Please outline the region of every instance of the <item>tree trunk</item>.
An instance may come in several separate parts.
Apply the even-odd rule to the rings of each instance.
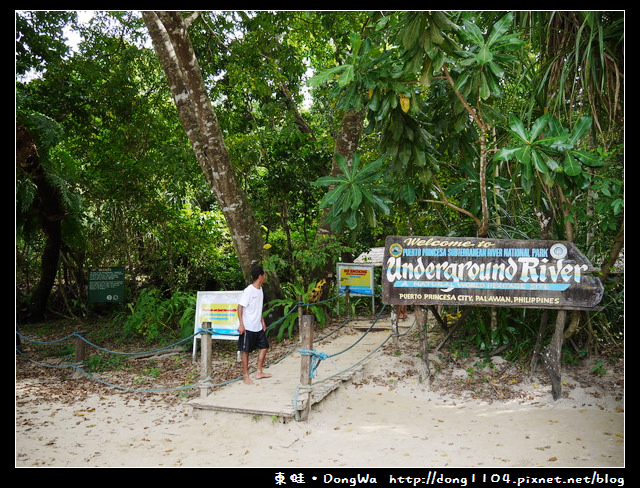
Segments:
[[[428,336],[428,307],[418,306],[414,307],[416,318],[416,322],[417,330],[419,331],[420,343],[419,353],[422,359],[420,363],[419,380],[424,387],[428,388],[430,383],[429,349]]]
[[[142,15],[151,36],[155,50],[163,66],[181,122],[187,134],[202,170],[215,194],[223,213],[230,231],[243,273],[248,280],[252,264],[263,260],[265,256],[261,231],[250,203],[237,178],[225,144],[222,132],[202,78],[202,74],[181,13],[177,11],[144,11]],[[268,301],[279,293],[279,284],[276,276],[271,276],[265,286]]]
[[[601,278],[603,282],[607,280],[611,272],[611,268],[615,265],[615,263],[618,258],[624,247],[625,240],[624,231],[624,219],[620,225],[618,233],[607,258],[601,266]]]
[[[566,310],[558,310],[557,315],[554,333],[551,341],[543,351],[543,359],[550,376],[552,384],[552,396],[554,401],[560,399],[562,392],[561,369],[561,363],[563,336],[567,314]]]
[[[335,141],[334,155],[332,162],[332,166],[331,175],[336,176],[339,170],[335,157],[335,154],[339,154],[344,157],[350,163],[354,154],[358,147],[359,142],[363,127],[363,123],[364,111],[355,112],[349,110],[344,113],[339,134]],[[325,222],[325,218],[329,210],[325,209],[322,214],[316,234],[316,240],[320,240],[329,238],[334,235],[329,222]],[[336,262],[327,262],[325,268],[317,271],[318,275],[313,277],[315,280],[326,279],[328,283],[332,281],[330,278],[335,269]],[[330,286],[323,287],[320,299],[327,299],[329,292]]]
[[[480,134],[479,140],[480,146],[479,185],[481,200],[481,209],[482,217],[477,231],[478,237],[487,237],[489,222],[487,193],[486,182],[486,172],[488,161],[487,139],[489,131],[489,128],[480,115],[466,100],[462,94],[456,88],[454,82],[445,64],[443,68],[446,78],[458,99],[465,108],[475,123]]]
[[[364,111],[355,112],[353,111],[346,111],[342,119],[340,131],[336,139],[334,153],[343,156],[350,163],[353,156],[358,147],[359,142],[363,127],[363,123]],[[316,236],[327,236],[332,234],[329,223],[324,223],[324,218],[329,210],[324,210]],[[340,172],[334,156],[332,163],[331,175],[335,176]]]
[[[62,240],[61,221],[64,216],[65,212],[61,197],[57,189],[47,179],[38,154],[38,149],[32,135],[24,125],[18,122],[16,133],[16,161],[17,169],[31,178],[36,187],[37,194],[36,205],[38,206],[37,211],[42,220],[42,230],[46,239],[41,261],[41,270],[39,283],[31,298],[29,309],[29,320],[36,322],[44,319],[48,300],[52,290],[57,272]]]

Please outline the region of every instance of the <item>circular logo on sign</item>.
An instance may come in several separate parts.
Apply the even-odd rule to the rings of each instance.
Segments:
[[[565,245],[560,243],[558,243],[551,246],[550,251],[551,256],[556,259],[560,259],[566,257],[567,255],[567,249]]]
[[[391,245],[389,249],[389,252],[392,257],[398,257],[402,255],[403,248],[401,244],[397,243],[391,244]]]

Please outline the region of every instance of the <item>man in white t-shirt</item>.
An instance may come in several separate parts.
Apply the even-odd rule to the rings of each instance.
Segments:
[[[268,378],[272,375],[262,371],[269,344],[266,335],[266,324],[262,315],[264,296],[262,286],[266,279],[266,274],[261,266],[257,265],[251,271],[253,282],[245,288],[238,304],[239,329],[238,349],[241,353],[244,383],[249,384],[253,383],[249,376],[248,370],[249,354],[257,349],[258,353],[256,379]]]

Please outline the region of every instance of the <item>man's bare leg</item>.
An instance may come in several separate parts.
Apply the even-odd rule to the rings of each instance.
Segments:
[[[267,378],[271,377],[271,374],[263,372],[263,367],[266,355],[267,349],[260,349],[258,354],[257,367],[257,371],[256,375],[255,375],[257,379]]]
[[[242,367],[243,375],[243,382],[246,384],[251,384],[254,382],[250,379],[248,371],[249,354],[250,353],[242,351],[241,354]]]

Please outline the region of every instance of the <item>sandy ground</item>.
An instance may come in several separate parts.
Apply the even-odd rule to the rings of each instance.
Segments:
[[[25,378],[16,381],[15,467],[314,467],[621,467],[625,465],[624,381],[612,379],[607,388],[586,371],[563,371],[563,396],[557,402],[552,400],[550,384],[544,373],[534,376],[510,375],[505,367],[500,381],[489,381],[484,391],[478,391],[477,383],[469,389],[469,364],[448,365],[427,385],[418,381],[415,358],[383,350],[368,362],[363,375],[346,383],[314,407],[307,422],[222,412],[193,412],[186,400],[166,401],[166,397],[132,395],[125,392],[89,393],[73,400],[60,396],[61,386],[57,379]],[[493,370],[502,368],[498,357]],[[503,386],[510,385],[507,395]]]

